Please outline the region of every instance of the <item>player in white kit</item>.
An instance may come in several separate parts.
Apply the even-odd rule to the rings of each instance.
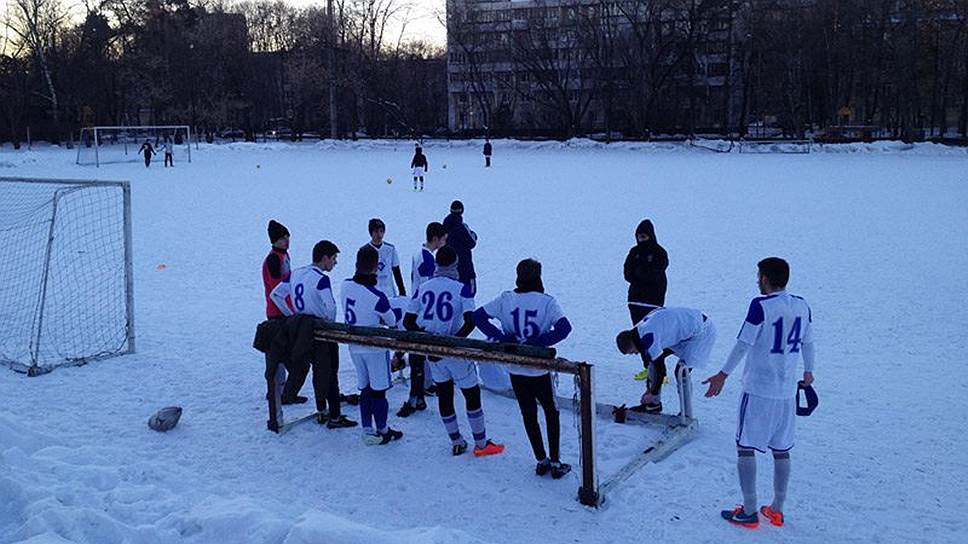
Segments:
[[[400,261],[398,253],[394,245],[385,241],[386,225],[380,218],[371,218],[368,223],[368,229],[371,239],[367,244],[378,252],[379,258],[376,287],[389,298],[407,295],[400,266]],[[402,370],[404,363],[404,354],[396,351],[391,359],[391,370]]]
[[[291,315],[292,311],[286,301],[289,300],[296,313],[310,315],[331,322],[336,320],[337,307],[331,286],[331,280],[327,274],[336,266],[339,250],[336,245],[327,240],[322,240],[313,247],[313,263],[293,270],[288,278],[279,283],[269,295],[284,314]],[[319,342],[314,346],[313,375],[313,384],[317,413],[317,423],[326,424],[329,429],[357,426],[357,422],[351,420],[341,413],[338,373],[339,369],[339,353],[338,344],[331,342]]]
[[[389,409],[385,393],[392,385],[388,350],[352,344],[348,347],[356,370],[360,395],[360,409],[364,442],[369,445],[384,445],[403,436],[402,432],[390,428],[387,423]],[[394,326],[401,317],[393,313],[388,297],[376,287],[377,280],[376,275],[379,255],[375,249],[368,245],[358,249],[356,261],[356,275],[342,283],[341,297],[345,324],[374,327],[382,324]]]
[[[532,259],[526,259],[519,262],[516,269],[516,289],[504,292],[498,297],[477,310],[474,315],[475,323],[480,330],[491,339],[507,342],[544,346],[551,346],[565,339],[572,330],[572,326],[553,297],[544,293],[541,277],[541,263]],[[570,465],[560,462],[560,423],[552,378],[549,371],[509,366],[511,383],[522,415],[526,431],[537,462],[535,473],[540,476],[550,473],[554,479],[560,479],[571,470]],[[548,451],[546,455],[537,414],[538,403],[543,407],[547,429]],[[501,329],[490,323],[491,318],[500,321]]]
[[[435,252],[446,244],[447,238],[447,231],[440,222],[430,222],[426,228],[426,241],[413,257],[411,273],[411,292],[415,293],[422,284],[433,277],[436,268],[435,257]],[[416,411],[426,409],[425,396],[428,392],[432,394],[436,393],[432,378],[427,369],[426,359],[423,355],[410,354],[407,356],[410,369],[410,394],[397,413],[397,417],[408,417]]]
[[[719,395],[726,380],[744,358],[743,391],[740,402],[736,440],[738,458],[737,465],[743,503],[732,510],[722,510],[722,517],[731,523],[751,528],[758,527],[755,451],[772,451],[774,462],[774,496],[772,504],[761,507],[759,511],[774,525],[783,526],[783,505],[786,497],[790,471],[790,451],[794,444],[798,386],[812,384],[815,360],[811,311],[804,299],[785,291],[790,272],[788,262],[776,257],[770,257],[758,262],[758,285],[762,296],[752,299],[735,346],[722,370],[702,383],[709,384],[706,397]],[[804,368],[802,379],[797,370],[802,356]]]
[[[673,353],[690,369],[704,367],[707,363],[716,338],[716,330],[711,320],[700,310],[676,307],[659,307],[650,312],[632,329],[620,332],[616,338],[617,348],[624,354],[643,354],[645,359],[650,362],[663,359]],[[662,412],[661,389],[662,380],[657,378],[649,383],[649,388],[642,397],[642,403],[631,410],[651,413]]]
[[[405,318],[405,324],[408,330],[421,331],[436,335],[466,337],[473,331],[474,299],[469,287],[458,280],[457,255],[452,248],[444,246],[438,250],[435,258],[436,268],[432,278],[422,283],[414,293],[413,302]],[[459,387],[465,400],[466,413],[475,444],[474,455],[478,457],[498,454],[504,451],[504,446],[488,440],[486,430],[476,363],[471,361],[431,357],[430,367],[437,390],[439,412],[452,444],[452,454],[456,456],[465,452],[468,446],[461,434],[454,404],[455,386]]]

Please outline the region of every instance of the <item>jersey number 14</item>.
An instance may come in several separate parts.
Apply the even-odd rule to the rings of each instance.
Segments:
[[[792,326],[788,334],[786,334],[786,343],[789,348],[789,353],[796,353],[800,351],[801,337],[801,318],[797,317],[794,321]],[[774,342],[770,353],[781,354],[785,353],[783,342],[784,334],[784,319],[781,317],[772,324],[774,331]]]

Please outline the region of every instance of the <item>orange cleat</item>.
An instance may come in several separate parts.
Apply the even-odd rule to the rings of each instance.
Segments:
[[[474,448],[474,454],[476,457],[480,457],[492,455],[496,455],[502,453],[505,449],[504,445],[495,443],[490,440],[488,440],[483,448],[477,447]]]
[[[760,508],[760,513],[768,519],[773,526],[782,527],[784,524],[784,520],[782,512],[777,512],[772,509],[770,505],[765,505]]]

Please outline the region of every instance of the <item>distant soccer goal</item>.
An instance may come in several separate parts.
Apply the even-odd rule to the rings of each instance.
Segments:
[[[739,140],[739,149],[740,153],[750,153],[771,154],[775,153],[786,154],[809,154],[813,143],[812,140],[773,139],[755,139],[751,140]]]
[[[75,365],[134,351],[134,334],[130,188],[128,182],[0,177],[0,253],[4,256],[0,261],[0,363],[31,375],[42,374],[60,366]]]
[[[77,148],[76,165],[96,165],[140,161],[143,157],[139,150],[145,142],[149,142],[159,155],[163,155],[166,142],[170,145],[176,163],[183,160],[191,163],[191,149],[192,135],[189,125],[173,125],[171,126],[101,126],[82,128]]]

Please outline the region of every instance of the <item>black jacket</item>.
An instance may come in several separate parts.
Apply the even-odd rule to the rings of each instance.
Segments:
[[[652,229],[649,241],[639,243],[630,250],[624,264],[624,278],[629,283],[628,296],[628,302],[637,302],[664,306],[667,287],[667,279],[665,271],[669,264],[666,250],[657,242]],[[647,225],[651,229],[651,222]]]
[[[474,269],[471,250],[476,246],[477,238],[475,233],[463,222],[462,215],[457,213],[450,213],[443,221],[443,225],[448,232],[447,245],[454,249],[458,257],[458,272],[460,281],[466,283],[470,280],[476,278],[476,274]]]
[[[492,154],[492,145],[490,142],[486,142],[483,147],[483,154],[486,156],[491,156]]]
[[[414,156],[411,162],[411,168],[423,168],[427,170],[429,165],[426,157],[421,151],[417,151]]]

